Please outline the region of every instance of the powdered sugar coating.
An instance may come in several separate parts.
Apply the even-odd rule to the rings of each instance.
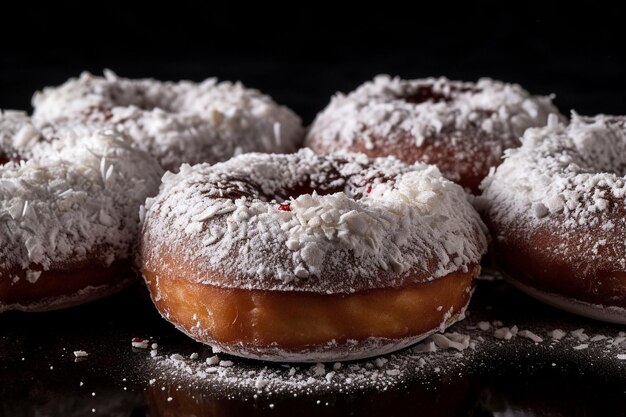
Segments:
[[[54,132],[61,127],[76,130],[79,135],[99,130],[111,129],[129,139],[137,147],[155,156],[166,169],[175,170],[184,162],[192,164],[202,162],[215,163],[244,152],[294,152],[299,146],[304,132],[299,118],[287,108],[276,104],[272,99],[256,90],[245,88],[241,83],[219,82],[214,77],[197,84],[189,81],[173,82],[162,82],[151,79],[130,79],[119,77],[110,71],[105,71],[104,77],[96,77],[86,72],[58,87],[48,87],[33,96],[34,113],[33,118],[37,126],[47,132]]]
[[[522,139],[524,145],[519,149],[507,151],[506,162],[483,183],[484,193],[482,200],[494,209],[506,198],[512,204],[514,212],[501,212],[511,217],[523,214],[534,222],[561,213],[564,217],[566,227],[571,228],[586,224],[607,227],[596,214],[601,215],[608,206],[610,197],[623,199],[626,195],[623,175],[626,169],[626,162],[623,156],[626,152],[626,118],[601,115],[591,118],[573,115],[569,126],[560,124],[554,116],[546,127],[528,130]]]
[[[178,276],[175,263],[163,265],[162,255],[174,253],[186,261],[192,259],[197,268],[190,280],[216,286],[250,289],[304,291],[323,293],[350,293],[366,289],[395,287],[411,282],[426,282],[477,264],[487,248],[484,226],[461,188],[442,177],[436,167],[422,164],[408,165],[390,157],[373,159],[357,154],[340,154],[328,157],[315,156],[309,149],[290,155],[246,154],[216,165],[183,165],[179,174],[166,174],[158,196],[148,201],[141,248],[144,265],[158,262],[159,268],[173,268],[172,276]]]
[[[41,136],[39,132],[33,125],[30,118],[25,112],[10,110],[0,111],[0,164],[5,160],[21,159],[30,155],[32,147],[36,145],[39,141]]]
[[[338,93],[313,124],[312,135],[316,127],[323,128],[322,136],[330,141],[341,141],[347,147],[358,137],[364,136],[368,138],[381,137],[391,141],[403,132],[409,132],[415,139],[416,146],[420,146],[425,138],[441,132],[447,128],[463,129],[476,126],[488,133],[500,135],[506,147],[516,146],[519,138],[528,127],[544,125],[549,114],[558,112],[551,102],[550,97],[533,96],[516,84],[508,84],[487,78],[480,79],[477,83],[452,81],[444,77],[409,80],[403,80],[398,77],[392,78],[386,75],[379,75],[372,81],[365,83],[348,95]],[[418,94],[425,88],[432,89],[432,93],[426,91],[423,101],[414,102],[406,99]]]
[[[329,105],[317,116],[307,136],[306,144],[317,152],[326,153],[341,150],[363,151],[373,156],[395,155],[406,162],[418,161],[437,164],[446,177],[471,188],[477,187],[478,183],[487,173],[488,167],[498,164],[504,149],[519,146],[519,138],[528,127],[544,126],[550,113],[558,114],[549,97],[533,96],[516,84],[508,84],[482,77],[477,83],[451,81],[443,77],[408,80],[381,75],[346,95],[339,93],[333,97]]]
[[[113,136],[102,134],[87,138],[69,136],[49,143],[43,143],[33,149],[33,159],[0,166],[0,272],[0,279],[13,279],[6,271],[25,270],[35,267],[39,270],[51,270],[87,260],[99,265],[110,265],[114,260],[129,258],[137,236],[139,222],[138,209],[147,197],[156,193],[162,171],[154,159]]]
[[[618,274],[626,270],[626,213],[624,208],[626,201],[626,158],[626,117],[600,115],[589,118],[573,114],[570,126],[565,126],[552,116],[547,127],[529,129],[522,139],[522,148],[507,151],[505,162],[483,182],[484,194],[477,202],[492,226],[497,245],[508,245],[515,240],[533,247],[538,245],[536,234],[546,230],[550,239],[542,245],[542,255],[554,264],[572,265],[572,280],[589,279],[589,293],[593,294],[600,289],[600,277],[608,273]],[[626,305],[626,294],[617,288],[614,294],[600,304],[621,306]]]

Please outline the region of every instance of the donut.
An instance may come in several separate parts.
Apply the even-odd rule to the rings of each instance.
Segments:
[[[518,85],[483,78],[476,83],[453,81],[443,78],[434,78],[407,80],[381,75],[346,95],[339,93],[332,98],[330,104],[315,118],[304,144],[319,154],[327,154],[340,150],[362,152],[372,157],[392,155],[407,163],[422,162],[436,165],[447,178],[476,193],[481,180],[488,174],[490,167],[499,165],[503,150],[519,146],[519,138],[527,128],[545,125],[549,113],[559,114],[550,97],[532,96]]]
[[[31,149],[32,157],[26,161],[10,162],[0,165],[0,310],[45,311],[77,305],[112,293],[124,287],[137,276],[132,269],[134,251],[139,230],[139,209],[147,197],[157,193],[162,169],[154,158],[111,135],[99,134],[91,137],[77,137],[69,136],[50,142],[43,142]]]
[[[486,245],[485,228],[462,188],[442,177],[436,167],[423,164],[407,165],[392,157],[371,159],[361,154],[316,155],[307,148],[292,155],[248,153],[219,164],[182,165],[179,174],[165,173],[159,195],[148,200],[139,248],[139,264],[156,307],[165,319],[196,340],[233,355],[263,360],[308,362],[356,359],[386,353],[409,345],[463,318]]]
[[[41,136],[39,132],[33,125],[30,118],[25,112],[10,110],[0,111],[0,165],[4,164],[11,161],[17,161],[28,158],[31,154],[32,149],[36,144],[40,142]]]
[[[76,129],[81,134],[107,129],[114,130],[132,142],[134,146],[153,155],[165,169],[177,170],[181,163],[214,163],[228,159],[234,155],[247,152],[293,152],[300,146],[304,133],[299,117],[285,107],[277,105],[272,99],[256,90],[248,89],[239,83],[221,82],[212,77],[200,83],[182,81],[177,83],[156,81],[152,79],[130,79],[118,77],[112,71],[104,71],[104,77],[97,77],[85,72],[58,87],[47,87],[33,96],[33,118],[35,125],[48,135],[60,127]]]
[[[583,117],[573,114],[570,126],[563,125],[552,115],[547,127],[530,129],[524,135],[521,148],[507,151],[505,161],[483,183],[483,195],[476,201],[493,236],[492,253],[495,262],[513,284],[535,298],[568,311],[592,318],[626,325],[626,186],[624,177],[626,164],[626,117],[609,116]]]

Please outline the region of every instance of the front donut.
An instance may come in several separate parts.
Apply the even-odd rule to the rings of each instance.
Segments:
[[[487,245],[484,226],[461,187],[442,177],[436,167],[422,164],[407,165],[392,157],[371,159],[361,154],[340,154],[317,156],[307,149],[291,155],[245,154],[219,164],[182,165],[179,174],[165,174],[159,195],[147,202],[140,246],[140,266],[154,302],[161,314],[189,336],[233,355],[264,360],[310,362],[360,359],[403,348],[462,319]]]

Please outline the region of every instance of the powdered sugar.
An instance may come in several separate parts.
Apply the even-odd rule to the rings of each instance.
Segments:
[[[348,293],[366,289],[399,286],[409,279],[423,281],[435,279],[478,263],[487,246],[483,226],[460,187],[444,179],[433,166],[403,164],[392,158],[368,159],[362,155],[346,154],[322,158],[305,149],[293,155],[242,155],[224,163],[213,165],[182,166],[179,175],[165,174],[159,196],[148,202],[141,249],[144,263],[158,262],[163,269],[160,253],[174,251],[184,259],[193,258],[199,274],[187,279],[216,286],[255,289],[309,291],[324,293]],[[224,278],[216,280],[210,270],[222,271]],[[279,202],[289,202],[289,210],[279,210]]]
[[[26,162],[10,163],[0,166],[0,271],[24,270],[27,279],[36,283],[36,271],[53,269],[88,260],[97,264],[110,265],[114,260],[129,258],[138,232],[138,209],[146,197],[155,194],[161,170],[153,159],[143,152],[131,149],[127,144],[111,136],[97,135],[87,138],[68,137],[51,143],[42,143],[33,149],[33,158]],[[12,279],[3,272],[1,279]]]
[[[561,124],[553,117],[547,127],[531,129],[523,136],[523,146],[519,149],[507,151],[506,162],[500,167],[483,183],[484,193],[483,200],[493,212],[507,200],[512,210],[505,213],[510,217],[522,215],[535,223],[542,222],[544,217],[562,215],[564,227],[573,228],[584,225],[600,226],[610,231],[615,225],[611,219],[602,219],[602,213],[606,212],[611,198],[623,199],[626,194],[622,176],[625,163],[621,159],[626,150],[626,130],[623,119],[601,115],[594,118],[583,118],[573,113],[571,124],[567,126]]]
[[[505,366],[503,362],[509,363],[518,371],[527,362],[533,371],[547,367],[559,367],[580,359],[600,367],[604,362],[618,367],[624,355],[624,336],[615,327],[595,325],[581,331],[574,326],[578,324],[575,320],[566,324],[561,340],[550,338],[555,321],[538,316],[522,317],[525,321],[520,323],[520,330],[512,332],[519,327],[512,323],[505,323],[512,337],[507,340],[495,337],[492,328],[503,328],[505,324],[497,320],[491,321],[489,330],[481,330],[477,324],[493,317],[493,313],[475,309],[466,321],[456,324],[445,333],[437,333],[417,345],[392,354],[371,359],[352,362],[301,364],[271,364],[238,360],[228,367],[218,365],[228,356],[219,354],[209,361],[191,361],[184,355],[177,355],[175,360],[168,354],[146,359],[150,371],[146,378],[155,376],[160,380],[156,385],[192,387],[200,389],[218,388],[229,394],[245,394],[271,397],[276,394],[287,393],[308,398],[312,395],[328,392],[335,394],[374,389],[379,391],[395,387],[405,387],[411,380],[427,386],[440,378],[465,377],[473,373],[484,373],[491,377]],[[574,349],[582,344],[577,336],[588,332],[590,336],[585,348]],[[605,335],[603,339],[592,342],[600,328]],[[208,347],[204,355],[211,356]]]
[[[434,352],[440,349],[454,349],[458,351],[463,351],[468,348],[469,348],[471,339],[469,335],[457,333],[458,332],[452,332],[450,333],[436,333],[424,342],[415,346],[413,349],[414,352]]]
[[[187,361],[181,354],[176,357],[160,356],[153,359],[154,368],[162,372],[164,379],[186,379],[200,383],[205,381],[223,387],[231,387],[240,392],[267,393],[289,392],[301,393],[330,390],[350,391],[368,388],[384,389],[395,385],[404,380],[414,378],[416,374],[427,374],[462,367],[463,361],[470,358],[470,354],[463,356],[470,343],[470,335],[455,333],[440,336],[444,341],[459,340],[459,348],[442,344],[435,355],[408,349],[403,352],[366,361],[330,364],[318,363],[307,365],[262,366],[258,362],[255,367],[239,361],[226,368],[221,362],[208,365],[202,362]]]
[[[381,75],[347,95],[340,93],[333,97],[329,105],[317,116],[307,136],[306,144],[317,152],[326,153],[335,150],[357,150],[376,155],[393,154],[408,162],[419,161],[436,164],[449,179],[470,183],[473,189],[476,178],[470,181],[468,177],[485,177],[489,166],[497,165],[504,149],[519,146],[519,138],[528,127],[545,125],[549,113],[559,114],[549,97],[532,96],[518,85],[504,83],[484,78],[475,83],[452,81],[445,78],[408,80]]]
[[[626,201],[626,184],[623,176],[626,172],[626,118],[600,115],[592,118],[581,117],[573,113],[571,124],[567,126],[560,124],[554,116],[546,127],[529,129],[524,136],[522,148],[507,151],[505,162],[483,182],[484,194],[477,201],[477,205],[486,215],[493,228],[494,237],[499,244],[505,245],[514,240],[526,241],[531,248],[536,246],[536,233],[547,230],[554,241],[546,242],[541,255],[558,263],[566,262],[573,265],[574,275],[571,279],[585,279],[584,274],[594,274],[587,266],[592,265],[596,271],[626,270],[626,254],[624,205]],[[615,301],[623,303],[616,294]],[[606,299],[607,307],[613,301]]]
[[[297,149],[304,133],[300,119],[287,108],[276,104],[268,97],[255,90],[247,89],[239,83],[219,82],[213,77],[200,83],[182,81],[177,83],[143,79],[133,80],[119,77],[110,71],[105,71],[104,78],[94,76],[86,72],[58,87],[49,87],[33,95],[34,122],[49,136],[59,131],[72,130],[81,135],[95,131],[112,129],[131,141],[137,147],[155,156],[164,167],[175,170],[184,162],[192,164],[202,162],[215,163],[244,152],[292,152]]]
[[[391,141],[399,132],[409,132],[415,139],[416,145],[420,147],[426,137],[439,133],[449,127],[464,129],[470,126],[477,126],[488,133],[501,135],[506,140],[512,141],[511,147],[528,127],[544,125],[549,113],[558,113],[548,97],[532,96],[518,85],[505,83],[484,78],[475,83],[452,81],[442,77],[412,80],[404,80],[379,74],[373,81],[365,83],[349,95],[337,94],[314,124],[324,128],[323,136],[330,140],[347,141],[346,145],[361,134],[384,137]],[[426,88],[433,91],[425,92],[425,98],[412,98]]]
[[[0,164],[3,159],[11,160],[15,159],[19,160],[30,155],[31,149],[40,139],[40,134],[38,130],[34,128],[29,117],[25,112],[6,110],[4,111],[0,110]]]
[[[543,342],[543,338],[542,338],[531,331],[529,330],[520,330],[518,333],[519,336],[522,337],[529,339],[536,343],[540,343]]]

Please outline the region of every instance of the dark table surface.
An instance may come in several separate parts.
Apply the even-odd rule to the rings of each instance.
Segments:
[[[274,364],[244,360],[217,353],[222,362],[209,367],[204,360],[214,355],[208,347],[192,341],[163,320],[152,305],[144,287],[138,284],[113,297],[73,309],[42,314],[4,313],[0,318],[0,416],[182,416],[295,415],[338,415],[515,416],[626,416],[626,360],[620,360],[617,355],[625,353],[624,326],[611,325],[574,316],[543,305],[518,292],[503,281],[497,280],[480,281],[466,319],[449,330],[470,336],[473,346],[459,352],[449,348],[431,353],[415,353],[410,349],[386,356],[381,360],[366,360],[321,368],[314,364]],[[543,339],[539,344],[518,335],[508,341],[494,337],[494,327],[513,326],[536,333]],[[131,348],[131,340],[136,337],[149,338],[151,343],[158,343],[154,358],[147,350]],[[553,340],[548,333],[557,328],[568,333],[561,341]],[[496,322],[487,331],[476,327],[480,321]],[[84,350],[90,355],[84,360],[74,358],[75,350]],[[189,358],[192,353],[198,353],[198,359]]]

